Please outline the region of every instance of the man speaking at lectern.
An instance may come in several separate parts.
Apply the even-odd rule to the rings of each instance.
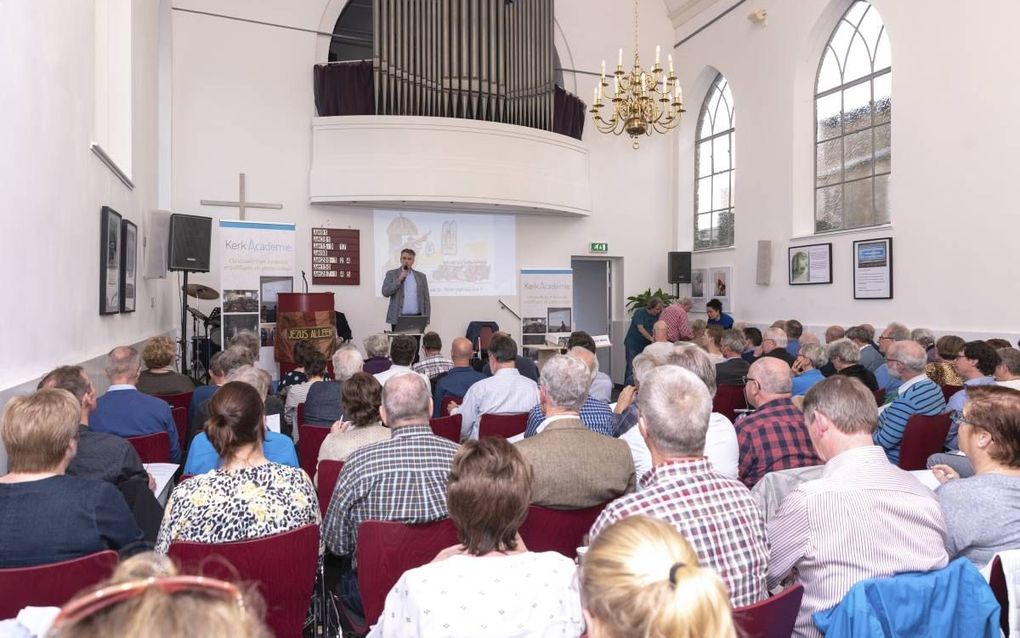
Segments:
[[[381,290],[383,296],[390,298],[386,317],[386,321],[391,324],[391,329],[396,330],[399,315],[420,315],[425,317],[428,324],[430,316],[430,298],[426,274],[412,270],[416,254],[414,250],[406,248],[401,251],[400,257],[401,267],[387,271]]]

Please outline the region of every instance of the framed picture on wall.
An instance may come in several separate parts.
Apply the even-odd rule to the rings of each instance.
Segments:
[[[792,246],[788,248],[788,284],[793,285],[803,285],[832,284],[832,243]]]
[[[121,265],[121,243],[122,219],[120,215],[110,207],[104,206],[101,211],[100,266],[100,315],[113,314],[120,312],[120,295],[121,283],[120,279]]]
[[[120,285],[120,312],[134,312],[136,308],[136,281],[137,259],[137,225],[127,220],[122,220],[122,239]]]
[[[892,237],[875,239],[853,241],[853,261],[854,299],[893,299],[893,287],[892,270],[893,264]]]

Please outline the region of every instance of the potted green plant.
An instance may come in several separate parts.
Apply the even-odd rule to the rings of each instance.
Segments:
[[[665,291],[660,288],[653,293],[649,287],[645,291],[627,298],[626,309],[630,315],[638,308],[645,307],[648,301],[654,297],[662,300],[663,304],[668,305],[677,299],[677,296]]]

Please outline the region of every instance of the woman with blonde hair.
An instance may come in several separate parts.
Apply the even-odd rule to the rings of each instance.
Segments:
[[[684,538],[670,525],[656,519],[639,515],[625,518],[606,528],[595,538],[582,559],[580,575],[581,600],[589,638],[736,638],[728,594],[721,578],[712,570],[700,567],[695,552]]]
[[[174,365],[177,359],[177,343],[167,336],[157,336],[152,338],[146,343],[141,356],[147,369],[140,372],[136,387],[139,391],[151,395],[166,395],[186,393],[194,391],[196,385],[189,377],[174,370]]]

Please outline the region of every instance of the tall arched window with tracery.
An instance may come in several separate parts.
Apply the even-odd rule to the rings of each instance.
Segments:
[[[734,242],[734,128],[735,124],[733,98],[727,80],[720,73],[715,79],[704,101],[699,117],[696,144],[696,207],[694,221],[694,249],[703,249],[732,246]]]
[[[821,232],[877,225],[889,222],[888,190],[891,173],[890,137],[891,117],[891,56],[888,35],[876,8],[864,0],[856,0],[844,13],[825,47],[816,80],[815,232]]]

